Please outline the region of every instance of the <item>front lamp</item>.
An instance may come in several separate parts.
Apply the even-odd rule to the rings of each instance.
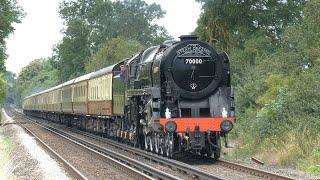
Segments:
[[[222,121],[222,123],[220,125],[220,126],[222,130],[222,131],[227,132],[231,131],[233,127],[233,123],[227,120],[226,120]]]
[[[177,126],[176,122],[172,121],[169,121],[165,124],[165,128],[167,132],[172,132],[176,131],[177,127]]]

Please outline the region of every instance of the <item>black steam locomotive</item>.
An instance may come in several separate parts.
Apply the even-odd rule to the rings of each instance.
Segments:
[[[145,149],[171,157],[175,153],[179,153],[187,151],[209,156],[213,154],[216,159],[220,157],[221,142],[220,137],[225,136],[233,127],[235,112],[233,91],[230,82],[230,74],[229,59],[226,53],[219,54],[211,47],[208,44],[198,41],[196,36],[180,36],[181,41],[168,41],[159,46],[152,47],[146,50],[141,54],[125,62],[126,69],[128,74],[126,95],[125,124],[126,128],[130,128],[133,124],[137,127],[138,143]]]

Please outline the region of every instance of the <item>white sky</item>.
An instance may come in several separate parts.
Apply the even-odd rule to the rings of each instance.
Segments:
[[[62,34],[60,32],[63,26],[62,21],[59,17],[58,12],[59,3],[63,0],[18,0],[19,5],[23,7],[26,16],[22,19],[22,23],[14,25],[16,30],[11,34],[7,40],[7,53],[9,56],[6,62],[6,69],[15,73],[18,74],[28,63],[37,58],[47,57],[51,56],[53,46],[59,42],[62,38]],[[200,4],[196,3],[195,0],[146,0],[147,4],[154,2],[161,5],[162,9],[166,11],[165,17],[158,22],[159,25],[163,25],[174,38],[177,38],[181,35],[189,34],[191,32],[196,28],[196,23],[201,11],[200,8]]]

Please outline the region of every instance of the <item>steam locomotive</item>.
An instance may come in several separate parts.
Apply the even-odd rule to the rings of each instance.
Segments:
[[[65,124],[113,138],[131,145],[169,157],[186,152],[199,154],[217,159],[220,157],[221,145],[221,137],[225,137],[232,130],[235,118],[234,94],[230,82],[230,62],[226,53],[219,54],[208,44],[197,40],[196,36],[189,35],[180,37],[180,41],[166,41],[160,45],[151,47],[129,58],[123,60],[118,63],[95,72],[76,78],[52,88],[25,98],[23,105],[24,113],[28,115],[47,119]]]

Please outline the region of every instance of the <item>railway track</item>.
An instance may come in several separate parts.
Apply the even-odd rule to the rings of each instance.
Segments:
[[[217,163],[228,168],[239,171],[248,173],[249,174],[266,179],[279,180],[292,180],[294,179],[289,177],[265,171],[260,169],[254,168],[244,165],[232,162],[225,160],[220,159]]]
[[[30,121],[26,122],[16,121],[18,125],[19,125],[23,128],[34,137],[35,137],[37,141],[41,143],[44,147],[49,148],[50,152],[57,156],[60,161],[66,166],[68,170],[71,170],[71,174],[77,179],[84,179],[82,180],[89,179],[83,175],[84,173],[77,169],[61,156],[57,153],[38,137],[28,128],[25,126],[27,123],[31,123],[36,126],[40,127],[57,135],[62,138],[67,140],[71,143],[78,145],[90,152],[99,156],[105,160],[110,164],[118,169],[119,169],[136,179],[180,179],[167,173],[158,170],[151,167],[135,161],[135,160],[129,158],[115,152],[110,151],[106,151],[93,146],[89,143],[84,141],[74,139],[70,135],[69,137],[65,134],[51,127],[46,126],[26,118]],[[19,115],[22,118],[27,119],[21,115],[14,112],[15,115]]]
[[[21,127],[28,133],[43,147],[56,157],[69,171],[74,178],[81,180],[87,180],[88,178],[84,175],[76,168],[74,166],[61,156],[54,150],[43,141],[28,128],[22,123],[18,121],[17,120],[17,124]]]
[[[139,179],[148,179],[152,178],[157,179],[180,179],[180,178],[164,172],[148,165],[142,163],[136,160],[123,155],[100,146],[78,137],[66,132],[60,130],[56,128],[43,123],[38,122],[31,118],[24,116],[22,113],[15,111],[14,114],[20,116],[25,119],[28,119],[30,123],[45,129],[60,136],[61,137],[67,139],[71,142],[82,146],[85,148],[87,148],[95,153],[109,157],[110,157],[122,166],[128,166],[130,171],[134,170],[134,173],[138,173],[140,177],[137,175],[133,176]],[[190,179],[228,179],[223,177],[205,172],[199,169],[183,163],[173,160],[161,157],[151,153],[145,152],[139,149],[134,148],[108,139],[102,138],[105,140],[107,140],[109,144],[130,152],[136,155],[138,155],[157,163],[168,167],[173,169],[181,174],[185,177]],[[98,137],[89,134],[81,131],[78,131],[83,135],[88,137],[97,139]]]
[[[122,150],[144,158],[175,170],[178,171],[191,179],[228,179],[224,177],[211,174],[193,166],[188,164],[171,159],[165,158],[161,156],[156,155],[152,153],[141,150],[115,141],[110,139],[105,138],[72,128],[66,128],[73,132],[89,138],[104,142],[111,146],[115,147]],[[265,179],[281,180],[285,180],[294,179],[289,177],[277,174],[259,169],[236,163],[221,159],[213,164],[218,165],[236,171],[244,173],[249,174],[258,178]],[[109,151],[104,148],[94,144],[68,133],[48,125],[42,123],[38,125],[43,126],[51,131],[56,132],[75,140],[75,141],[79,141],[100,152]],[[155,178],[162,179],[169,179],[171,178],[155,175],[147,174]],[[35,123],[33,118],[25,117],[23,118],[28,118],[31,122]],[[141,171],[147,173],[148,171],[138,168]],[[19,114],[23,117],[25,115]],[[170,177],[174,179],[176,177]],[[117,160],[124,161],[119,159]]]
[[[130,151],[130,152],[143,157],[152,161],[159,162],[157,163],[163,164],[171,168],[175,168],[186,173],[189,173],[182,169],[186,167],[186,163],[183,163],[175,160],[169,159],[138,149],[137,149],[115,141],[98,136],[72,128],[68,128],[69,130],[74,132],[88,137],[94,139],[108,143],[110,145],[114,146],[123,150]],[[265,179],[280,180],[291,180],[294,179],[287,176],[286,176],[270,172],[255,168],[240,164],[225,160],[221,159],[216,162],[215,163],[213,159],[210,160],[216,165],[220,165],[227,168],[237,171],[243,172],[257,177]],[[203,178],[210,178],[209,176],[194,173],[192,177]],[[190,168],[195,168],[191,166]]]

